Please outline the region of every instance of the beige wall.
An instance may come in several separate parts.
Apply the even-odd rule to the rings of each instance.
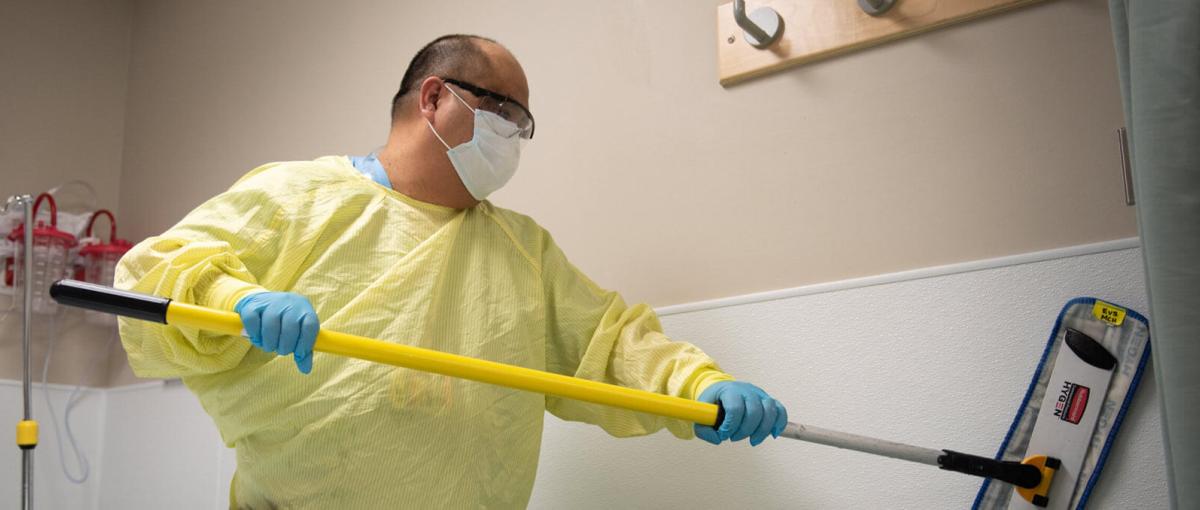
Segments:
[[[1124,206],[1113,132],[1122,122],[1106,1],[1058,0],[770,76],[726,90],[716,83],[715,1],[678,0],[589,2],[530,1],[350,2],[206,2],[159,0],[135,2],[119,198],[123,229],[135,238],[159,232],[260,162],[370,151],[385,140],[388,102],[413,51],[435,36],[451,32],[478,33],[496,38],[514,50],[529,75],[539,130],[514,181],[493,199],[497,204],[533,215],[554,233],[573,261],[603,285],[623,291],[630,300],[663,305],[1133,236],[1133,210]],[[111,27],[124,26],[109,12],[94,17]],[[803,20],[788,20],[789,29],[803,30]]]
[[[1131,236],[1135,234],[1133,211],[1124,206],[1113,132],[1122,122],[1106,2],[1099,0],[1059,0],[783,73],[726,90],[716,84],[715,2],[678,1],[544,2],[222,2],[156,1],[137,4],[126,163],[121,185],[121,206],[140,233],[159,232],[259,162],[369,151],[385,139],[388,103],[408,60],[419,45],[445,32],[472,32],[491,36],[511,47],[528,71],[539,129],[517,176],[494,202],[532,215],[550,229],[576,263],[602,284],[622,291],[631,299],[662,305]]]
[[[40,1],[0,0],[0,200],[17,193],[35,194],[76,179],[89,182],[96,191],[96,205],[116,210],[121,167],[132,11],[132,3],[126,0],[56,0]],[[108,354],[103,348],[111,333],[80,325],[81,315],[71,314],[58,321],[59,339],[50,373],[51,382],[105,384],[107,370],[104,364],[93,367]],[[15,314],[0,324],[0,380],[21,378],[20,317]],[[33,351],[35,378],[40,378],[49,328],[44,317],[35,322]],[[9,309],[10,297],[0,295],[0,309]]]

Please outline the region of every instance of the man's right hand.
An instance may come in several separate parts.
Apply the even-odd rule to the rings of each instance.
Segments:
[[[307,298],[298,294],[281,292],[262,292],[244,297],[235,305],[235,310],[240,316],[243,326],[253,345],[264,351],[284,355],[292,355],[300,372],[306,374],[311,373],[312,365],[313,346],[319,330],[319,322],[316,312]]]

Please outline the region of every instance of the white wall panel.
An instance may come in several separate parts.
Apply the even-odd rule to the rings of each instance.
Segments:
[[[1139,249],[1127,249],[1044,260],[1032,256],[1013,260],[1017,264],[971,264],[909,274],[912,278],[877,277],[870,280],[773,294],[764,300],[740,299],[667,309],[662,320],[670,336],[700,345],[736,376],[763,386],[789,405],[792,420],[922,445],[989,455],[995,451],[1013,417],[1060,307],[1073,296],[1095,296],[1147,313]],[[667,434],[617,441],[595,428],[548,418],[532,508],[967,508],[980,480],[923,466],[788,440],[771,441],[757,448],[679,441]],[[44,407],[36,411],[43,422],[43,445],[39,448],[38,493],[43,508],[115,508],[225,509],[234,460],[194,397],[180,384],[147,383],[99,392],[80,407],[76,423],[85,447],[101,475],[82,487],[68,486],[59,471]],[[1091,508],[1166,508],[1166,493],[1156,385],[1147,371],[1093,499]],[[18,475],[16,448],[0,452],[1,510],[15,504]],[[15,424],[19,410],[19,385],[0,380],[0,419]],[[64,389],[54,389],[56,397],[65,400]]]

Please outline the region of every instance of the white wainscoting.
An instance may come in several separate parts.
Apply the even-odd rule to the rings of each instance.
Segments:
[[[990,455],[996,450],[1019,404],[1058,311],[1071,297],[1094,296],[1147,313],[1140,254],[1134,241],[1125,241],[894,274],[661,309],[664,324],[671,337],[699,344],[735,376],[762,386],[789,405],[792,420],[927,446]],[[919,465],[788,440],[771,441],[757,448],[679,441],[664,433],[628,440],[613,440],[598,429],[548,418],[532,508],[968,508],[980,480]],[[38,449],[36,492],[40,508],[225,509],[234,460],[194,397],[178,383],[154,382],[94,392],[81,404],[73,421],[94,468],[92,479],[80,487],[67,483],[60,471],[53,432],[39,390],[35,412],[42,423],[42,444]],[[1167,503],[1156,386],[1151,372],[1146,374],[1092,501],[1092,508],[1165,508]],[[0,508],[16,508],[19,485],[19,454],[13,446],[0,453]],[[20,412],[20,387],[12,381],[0,381],[0,423],[15,424]],[[53,386],[51,395],[60,410],[70,388]]]

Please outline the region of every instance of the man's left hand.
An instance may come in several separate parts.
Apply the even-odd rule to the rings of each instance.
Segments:
[[[721,381],[710,386],[698,397],[699,401],[718,404],[724,409],[724,420],[716,427],[694,424],[695,436],[715,445],[727,440],[734,442],[749,438],[751,446],[756,446],[764,441],[768,435],[777,438],[787,424],[787,412],[784,406],[761,389],[749,383],[734,381]]]

